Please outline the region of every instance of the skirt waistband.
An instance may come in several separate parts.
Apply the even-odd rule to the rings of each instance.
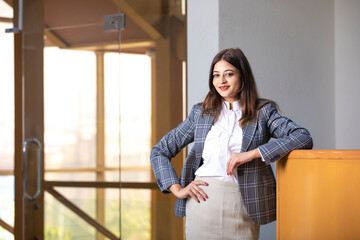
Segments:
[[[237,183],[233,182],[225,181],[210,177],[198,176],[197,177],[196,175],[195,180],[202,181],[204,181],[208,183],[210,187],[219,188],[223,188],[227,190],[235,191],[239,192],[239,186]]]

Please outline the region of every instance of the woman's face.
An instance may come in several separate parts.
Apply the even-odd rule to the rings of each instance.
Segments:
[[[232,65],[226,61],[222,60],[221,60],[214,65],[213,74],[213,84],[217,92],[222,96],[224,100],[231,103],[238,100],[238,94],[240,90],[240,74],[239,70]]]

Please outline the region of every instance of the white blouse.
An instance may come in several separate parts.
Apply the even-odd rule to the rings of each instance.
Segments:
[[[241,151],[242,139],[242,130],[239,124],[239,121],[242,115],[242,110],[239,101],[232,103],[232,108],[230,111],[230,103],[225,101],[224,100],[222,109],[218,119],[211,128],[206,138],[202,155],[203,159],[203,164],[195,173],[196,176],[210,176],[221,180],[233,182],[238,182],[237,177],[237,172],[233,171],[232,175],[228,176],[226,172],[226,164],[232,153]]]

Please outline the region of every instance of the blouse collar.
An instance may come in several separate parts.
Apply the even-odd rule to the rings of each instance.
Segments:
[[[240,100],[233,102],[232,105],[233,108],[231,110],[236,111],[241,110]],[[223,101],[223,108],[227,110],[230,110],[230,104],[229,102],[225,101]]]

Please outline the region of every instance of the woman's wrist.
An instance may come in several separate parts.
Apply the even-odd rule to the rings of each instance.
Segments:
[[[254,149],[250,151],[249,152],[251,160],[258,158],[261,158],[261,156],[260,152],[258,148]]]
[[[170,191],[176,196],[176,193],[183,188],[181,186],[180,184],[175,184],[171,185],[168,189]]]

